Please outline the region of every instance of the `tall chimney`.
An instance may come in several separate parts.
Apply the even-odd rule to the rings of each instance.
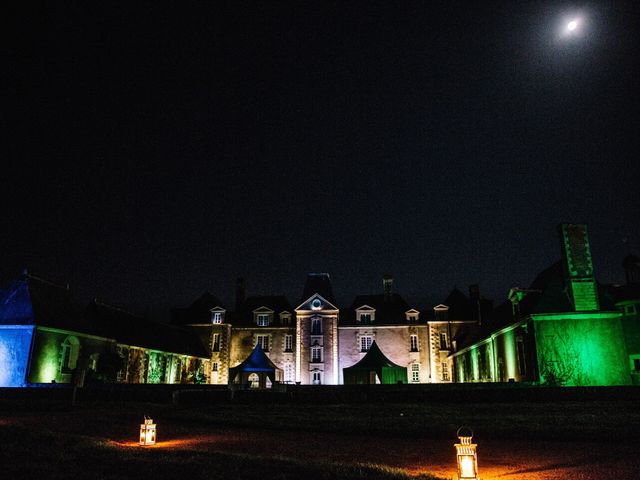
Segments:
[[[244,278],[238,276],[236,280],[235,303],[235,308],[237,312],[240,309],[245,300],[246,296],[246,286]]]
[[[391,300],[392,294],[393,280],[393,276],[390,274],[384,274],[383,277],[383,283],[384,301],[386,302],[390,302]]]

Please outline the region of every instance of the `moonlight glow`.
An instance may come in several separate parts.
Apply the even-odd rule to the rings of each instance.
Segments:
[[[567,25],[567,30],[570,31],[574,31],[578,26],[578,20],[571,20]]]

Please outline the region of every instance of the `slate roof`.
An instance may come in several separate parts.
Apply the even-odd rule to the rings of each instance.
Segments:
[[[477,306],[475,309],[468,297],[456,287],[454,288],[442,303],[450,308],[448,318],[451,320],[477,320]]]
[[[231,313],[229,322],[236,326],[250,326],[255,325],[253,311],[262,307],[266,307],[274,312],[272,326],[280,326],[279,313],[286,311],[292,313],[292,325],[295,313],[288,300],[284,295],[277,295],[275,296],[251,296],[246,298],[241,304],[239,310]]]
[[[603,288],[606,292],[611,301],[616,303],[621,302],[627,301],[640,300],[640,284],[631,284],[629,285],[615,285],[603,286]]]
[[[374,325],[388,325],[407,324],[406,315],[406,311],[412,309],[398,293],[393,293],[386,302],[384,294],[370,295],[360,295],[356,296],[350,307],[346,308],[340,310],[340,325],[357,325],[356,320],[356,309],[365,305],[375,309]],[[419,313],[418,322],[422,317],[422,313]]]
[[[302,295],[301,302],[305,301],[313,295],[317,293],[334,305],[336,304],[333,294],[330,277],[328,273],[308,273]]]
[[[55,328],[85,332],[89,329],[82,317],[82,309],[74,303],[71,292],[67,286],[62,286],[30,274],[25,273],[1,293],[0,300],[0,324],[11,325],[37,325]]]
[[[92,325],[95,332],[100,336],[114,339],[119,343],[131,346],[143,347],[162,351],[199,357],[209,358],[210,354],[200,341],[196,334],[189,330],[156,322],[137,316],[118,307],[94,301],[86,309],[86,317]]]
[[[211,309],[215,307],[220,307],[225,308],[217,297],[208,292],[204,292],[201,296],[188,307],[184,308],[171,308],[171,323],[177,325],[200,324],[211,323]]]

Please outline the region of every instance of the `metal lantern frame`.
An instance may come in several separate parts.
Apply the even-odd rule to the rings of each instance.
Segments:
[[[473,430],[467,427],[460,427],[457,432],[460,443],[455,443],[457,466],[457,480],[480,480],[478,474],[477,448],[477,444],[473,443],[472,444]]]
[[[140,425],[140,432],[139,445],[144,446],[154,445],[156,442],[156,425],[151,418],[144,416],[144,423]]]

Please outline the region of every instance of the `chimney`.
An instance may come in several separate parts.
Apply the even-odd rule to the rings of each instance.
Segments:
[[[245,300],[246,296],[246,286],[244,278],[238,277],[236,280],[235,303],[235,310],[238,311],[241,307]]]
[[[389,274],[384,274],[383,277],[383,283],[384,301],[386,302],[390,302],[391,300],[392,294],[393,280],[393,276]]]

